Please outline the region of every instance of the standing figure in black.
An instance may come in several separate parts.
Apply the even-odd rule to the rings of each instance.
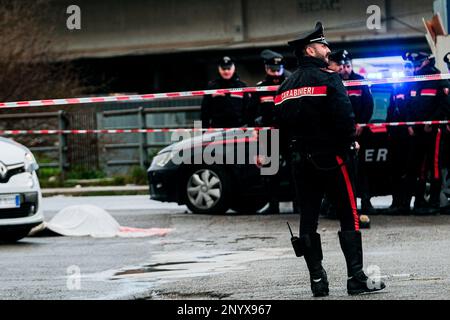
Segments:
[[[249,111],[249,116],[248,124],[251,126],[273,126],[275,105],[274,100],[277,91],[260,91],[252,93],[251,100],[248,111]],[[285,64],[284,57],[280,54],[271,50],[266,49],[261,52],[261,57],[264,62],[266,76],[264,80],[260,81],[256,84],[257,87],[274,86],[279,86],[287,77],[288,70],[287,72],[284,67]]]
[[[447,124],[445,130],[443,141],[444,148],[443,149],[444,158],[443,163],[443,167],[447,169],[447,177],[443,177],[449,180],[450,178],[450,124]],[[450,52],[449,52],[445,55],[444,60],[447,64],[447,68],[446,72],[450,72]],[[447,207],[441,209],[441,212],[445,214],[450,214],[450,205],[445,206]],[[446,120],[450,120],[450,115],[448,115]],[[450,109],[449,112],[450,114]]]
[[[276,95],[276,91],[260,91],[252,93],[250,103],[248,109],[248,126],[266,127],[270,127],[274,125],[275,105],[274,100]],[[284,67],[285,64],[284,57],[280,54],[271,50],[266,49],[261,52],[261,57],[264,62],[266,76],[265,79],[257,83],[256,86],[279,86],[286,78],[287,72]],[[267,180],[271,190],[271,198],[269,202],[269,208],[262,213],[268,213],[275,214],[280,212],[278,196],[280,180],[279,179],[279,175],[267,176]]]
[[[413,140],[413,148],[412,157],[409,163],[408,185],[416,190],[410,190],[415,195],[414,208],[414,214],[436,214],[440,212],[440,196],[442,184],[441,164],[442,155],[443,131],[446,130],[445,126],[417,125],[408,127],[409,133]],[[436,80],[434,81],[422,81],[414,83],[411,90],[411,101],[408,113],[408,121],[419,121],[442,120],[447,120],[450,107],[450,84],[448,80]],[[440,72],[435,66],[435,62],[434,57],[424,53],[406,53],[403,58],[410,61],[414,64],[414,75],[420,75],[439,74]],[[426,182],[430,177],[430,196],[428,201],[424,198],[426,187]]]
[[[244,126],[246,109],[249,99],[249,94],[240,92],[231,92],[233,93],[207,95],[203,98],[201,109],[201,118],[203,128],[229,128]],[[226,56],[218,62],[218,69],[219,77],[208,83],[207,89],[215,89],[238,88],[246,87],[247,85],[239,79],[234,62],[230,57]]]
[[[373,100],[370,91],[367,86],[362,86],[358,87],[348,87],[347,92],[350,98],[355,116],[356,123],[367,123],[371,118],[373,111]],[[370,193],[364,160],[360,155],[355,161],[356,175],[359,189],[362,199],[362,203],[360,215],[360,228],[370,228],[370,220],[367,214],[374,209],[373,208],[370,202]],[[340,74],[342,78],[351,79],[362,79],[364,78],[353,72],[351,61],[347,50],[338,50],[329,55],[329,69]],[[322,213],[329,217],[334,217],[336,216],[334,208],[331,206],[327,197],[325,197],[322,204]],[[356,133],[358,142],[361,142],[361,137],[362,129],[358,127]],[[364,109],[362,104],[368,104],[369,110]],[[370,114],[366,113],[370,110]]]
[[[325,193],[336,209],[337,215],[340,220],[341,229],[338,233],[341,247],[347,264],[347,290],[350,295],[381,290],[386,286],[379,278],[375,284],[366,275],[363,270],[363,258],[362,243],[354,189],[352,160],[358,147],[355,141],[355,121],[351,103],[339,75],[328,68],[329,45],[324,36],[322,24],[318,22],[314,31],[289,42],[299,62],[299,67],[279,88],[275,101],[277,108],[277,125],[280,130],[280,150],[289,156],[301,213],[300,226],[300,236],[294,247],[297,256],[304,256],[310,274],[311,288],[314,296],[325,296],[329,294],[327,275],[322,265],[322,255],[321,238],[317,232],[320,206]]]
[[[410,210],[410,205],[411,199],[409,193],[409,189],[406,178],[407,174],[408,160],[410,159],[412,147],[412,141],[406,126],[389,126],[388,129],[390,167],[392,180],[392,194],[393,200],[391,205],[387,211],[390,214],[408,214]],[[407,82],[401,83],[393,84],[393,90],[390,97],[390,101],[387,112],[386,122],[405,122],[408,118],[409,103],[411,102],[411,84]],[[409,61],[404,64],[404,74],[411,77],[414,73],[413,64]]]
[[[364,85],[365,86],[355,86],[347,87],[347,92],[352,105],[355,116],[355,122],[358,124],[362,124],[369,123],[372,117],[374,108],[374,104],[372,95],[368,86]],[[365,221],[368,219],[366,215],[373,213],[374,209],[370,200],[371,194],[367,171],[368,171],[363,154],[358,157],[358,168],[357,175],[359,191],[361,198],[361,221]],[[363,80],[364,77],[354,72],[352,62],[350,56],[346,50],[341,51],[342,68],[340,73],[343,80]],[[363,149],[365,149],[365,143],[370,132],[370,129],[362,127],[357,127],[356,132],[357,140]]]

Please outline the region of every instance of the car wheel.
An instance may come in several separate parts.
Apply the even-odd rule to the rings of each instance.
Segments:
[[[241,199],[237,201],[237,203],[232,206],[232,209],[238,213],[243,214],[250,214],[255,213],[263,208],[267,205],[268,201],[263,199]]]
[[[11,243],[16,242],[24,238],[28,235],[31,230],[31,228],[26,227],[28,228],[21,228],[4,230],[0,230],[0,242],[4,242]]]
[[[188,207],[193,213],[208,214],[220,214],[224,213],[229,209],[228,202],[228,197],[229,181],[224,173],[220,169],[214,168],[202,168],[191,172],[188,177],[185,189],[186,199],[186,203]]]

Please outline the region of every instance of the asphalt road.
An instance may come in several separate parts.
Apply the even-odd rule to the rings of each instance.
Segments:
[[[294,256],[286,226],[286,220],[298,227],[298,216],[287,212],[277,215],[239,215],[231,214],[224,216],[194,215],[186,212],[186,208],[171,204],[162,204],[149,200],[144,196],[127,196],[123,197],[103,197],[75,198],[57,197],[44,199],[47,221],[60,209],[73,204],[96,204],[108,210],[121,225],[141,228],[158,227],[174,228],[173,232],[164,237],[130,239],[123,238],[96,239],[88,237],[29,237],[14,245],[0,245],[0,299],[256,299],[312,299],[309,287],[309,278],[304,260]],[[372,216],[372,229],[363,231],[365,267],[380,272],[387,282],[387,289],[377,294],[348,297],[345,288],[345,262],[338,243],[338,221],[321,219],[320,226],[324,249],[324,265],[329,275],[330,295],[327,299],[450,299],[450,215],[424,217]],[[380,198],[375,202],[382,207],[388,204],[389,198]]]

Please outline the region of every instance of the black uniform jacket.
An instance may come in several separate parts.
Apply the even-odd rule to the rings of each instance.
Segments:
[[[409,105],[411,102],[411,83],[401,83],[399,84],[394,84],[392,94],[391,92],[390,101],[387,112],[386,122],[404,122],[408,120]],[[400,126],[396,127],[392,126],[387,128],[390,135],[395,136],[408,136],[407,127],[405,126]]]
[[[249,126],[272,126],[274,122],[275,110],[275,102],[276,91],[259,91],[252,93],[248,110],[247,122]],[[260,87],[271,86],[278,86],[287,78],[283,75],[279,77],[275,77],[267,76],[264,80],[257,83],[256,86]]]
[[[355,123],[353,109],[345,88],[338,74],[327,69],[327,64],[322,60],[311,57],[301,57],[299,61],[299,67],[280,87],[275,98],[276,112],[276,125],[280,130],[280,140],[281,152],[286,153],[289,149],[289,145],[303,153],[319,154],[324,153],[337,154],[348,151],[355,138]]]
[[[450,110],[450,84],[448,80],[437,80],[435,81],[423,81],[415,82],[411,87],[411,102],[409,105],[408,118],[407,116],[408,121],[418,121],[441,120],[448,119]],[[430,70],[426,69],[422,70],[417,75],[437,73],[430,68]]]
[[[202,126],[205,128],[213,127],[214,128],[220,128],[239,127],[243,125],[245,121],[244,117],[249,100],[249,93],[236,92],[234,93],[220,94],[206,95],[202,101],[201,114]],[[239,77],[235,74],[230,80],[225,80],[221,78],[209,82],[207,89],[215,89],[238,88],[247,87],[246,83],[240,81]]]
[[[355,114],[355,119],[356,123],[368,123],[372,117],[374,108],[374,104],[372,95],[368,86],[352,86],[347,88],[347,92],[353,107],[353,110]],[[363,80],[364,77],[353,72],[350,75],[349,80]]]

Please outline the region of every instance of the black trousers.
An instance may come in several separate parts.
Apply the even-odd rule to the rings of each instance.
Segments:
[[[450,170],[450,131],[449,131],[446,129],[442,129],[443,134],[442,135],[442,154],[443,156],[442,167],[448,169],[446,170]]]
[[[407,171],[408,162],[411,157],[412,145],[412,137],[409,136],[406,128],[399,128],[403,131],[398,130],[391,133],[389,137],[389,154],[390,174],[392,178],[392,190],[393,200],[396,205],[406,204],[409,200],[409,193],[406,184]]]
[[[430,200],[430,204],[438,206],[439,204],[440,194],[442,182],[441,171],[442,152],[443,134],[442,130],[434,127],[432,132],[428,133],[418,129],[416,134],[413,138],[413,146],[409,163],[408,176],[408,183],[411,188],[410,192],[416,196],[416,201],[419,197],[421,201],[423,197],[425,183],[429,176],[431,181]]]
[[[357,166],[355,166],[355,175],[356,179],[359,193],[361,200],[365,201],[369,201],[371,197],[371,191],[370,187],[368,169],[363,154],[361,154],[357,159]],[[357,140],[360,145],[362,149],[366,149],[366,145],[369,140],[371,133],[369,128],[364,128],[361,134],[357,139]]]
[[[316,232],[317,231],[320,207],[325,194],[336,210],[336,214],[340,222],[342,231],[352,231],[359,230],[359,218],[357,212],[354,184],[354,172],[355,158],[352,154],[342,155],[322,155],[309,158],[305,155],[293,152],[291,162],[293,178],[296,190],[297,200],[299,204],[301,213],[300,218],[300,236]]]

